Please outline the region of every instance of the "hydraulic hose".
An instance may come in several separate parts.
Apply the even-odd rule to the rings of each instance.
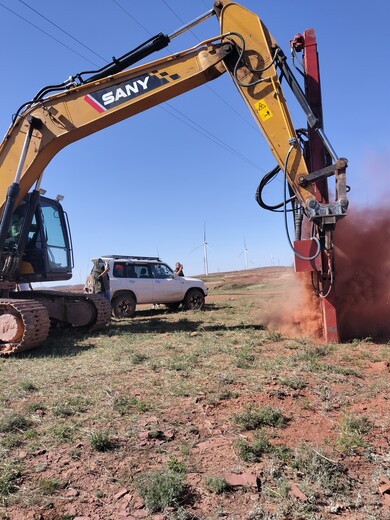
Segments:
[[[289,244],[295,255],[299,258],[306,261],[310,261],[315,259],[321,252],[321,245],[319,239],[313,236],[310,238],[315,241],[317,245],[317,251],[311,257],[306,257],[297,252],[292,244],[288,228],[287,217],[287,207],[286,209],[287,201],[287,170],[288,160],[291,153],[294,148],[295,140],[294,138],[291,142],[291,144],[286,156],[284,164],[285,181],[284,184],[284,206],[283,210],[284,214],[284,219],[286,234]]]
[[[272,181],[281,170],[280,166],[278,164],[274,169],[269,172],[263,177],[258,186],[256,191],[255,198],[258,204],[264,209],[271,211],[278,212],[280,207],[281,208],[286,204],[294,200],[295,196],[292,197],[285,201],[275,205],[270,205],[265,203],[262,196],[263,191],[266,185]]]

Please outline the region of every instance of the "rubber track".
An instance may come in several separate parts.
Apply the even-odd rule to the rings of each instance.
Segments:
[[[104,298],[98,295],[94,294],[89,294],[83,293],[82,295],[84,299],[88,300],[93,301],[97,311],[97,315],[95,324],[90,327],[89,330],[98,330],[106,326],[110,322],[111,318],[111,306],[109,302]]]
[[[45,307],[37,301],[32,300],[4,299],[0,301],[0,314],[12,314],[21,318],[24,328],[23,336],[19,342],[0,342],[0,354],[12,354],[31,349],[39,345],[45,341],[48,335],[50,326],[50,321],[48,313]]]

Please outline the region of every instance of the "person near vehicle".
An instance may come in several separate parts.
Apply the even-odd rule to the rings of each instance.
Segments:
[[[93,274],[94,282],[94,292],[103,296],[110,302],[110,289],[109,268],[109,264],[105,263],[100,259],[94,264]]]
[[[176,262],[175,271],[175,273],[179,276],[180,276],[184,277],[183,266],[180,262]]]

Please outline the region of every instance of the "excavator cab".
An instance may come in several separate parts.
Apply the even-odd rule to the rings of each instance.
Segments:
[[[73,258],[70,233],[67,216],[58,199],[51,199],[41,196],[37,197],[30,193],[16,209],[13,214],[8,234],[4,246],[3,257],[4,261],[3,270],[10,274],[13,280],[18,283],[25,283],[51,281],[68,280],[72,277]]]

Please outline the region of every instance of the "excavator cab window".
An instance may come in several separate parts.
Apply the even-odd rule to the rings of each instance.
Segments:
[[[69,264],[69,259],[68,250],[65,238],[63,223],[61,217],[61,212],[59,206],[54,206],[45,202],[41,202],[40,207],[42,219],[44,226],[44,237],[46,242],[48,266],[50,271],[60,271],[68,268]]]
[[[60,203],[56,200],[41,197],[33,216],[28,232],[28,236],[25,251],[22,260],[29,267],[23,271],[22,265],[22,273],[24,281],[44,281],[65,280],[70,278],[73,265],[72,250],[68,225],[65,214]]]

